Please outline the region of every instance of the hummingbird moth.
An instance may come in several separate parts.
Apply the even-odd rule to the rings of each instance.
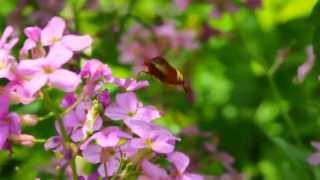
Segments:
[[[163,57],[159,56],[143,62],[146,67],[146,71],[145,72],[158,79],[164,83],[166,84],[183,87],[184,90],[187,95],[189,100],[192,102],[194,101],[194,95],[192,90],[190,84],[186,82],[182,73],[175,68],[166,61]]]

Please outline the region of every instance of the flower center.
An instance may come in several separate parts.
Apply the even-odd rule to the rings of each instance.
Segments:
[[[53,73],[54,69],[52,67],[48,66],[44,66],[43,69],[43,71],[47,74],[49,74]]]
[[[2,61],[0,61],[0,70],[4,69],[5,67],[6,69],[6,63],[5,63]]]
[[[60,41],[60,38],[56,37],[53,37],[51,40],[52,45],[53,44]]]
[[[130,117],[132,117],[136,114],[133,112],[128,112],[128,114],[126,114]]]
[[[151,147],[153,143],[152,140],[153,139],[147,139],[146,138],[145,143],[148,147]]]

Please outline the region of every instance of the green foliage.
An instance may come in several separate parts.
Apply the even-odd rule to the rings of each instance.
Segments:
[[[165,115],[157,123],[165,126],[177,134],[187,127],[196,125],[200,130],[212,133],[219,139],[219,148],[235,157],[235,168],[251,179],[281,180],[286,179],[299,180],[320,179],[320,167],[312,167],[306,163],[306,159],[313,150],[310,145],[310,141],[320,139],[320,111],[319,82],[317,78],[320,72],[318,58],[315,67],[301,84],[295,84],[293,80],[299,65],[303,63],[306,57],[304,49],[308,44],[313,44],[317,57],[320,57],[320,1],[312,0],[263,0],[263,8],[253,11],[243,8],[233,15],[225,14],[219,19],[210,18],[211,5],[196,3],[184,12],[179,12],[170,0],[102,0],[98,10],[83,10],[84,0],[68,0],[61,15],[73,22],[73,30],[93,36],[94,43],[90,53],[95,57],[110,65],[114,74],[123,77],[133,75],[131,66],[120,64],[117,47],[122,34],[128,30],[133,23],[137,22],[136,16],[147,25],[154,25],[165,19],[174,19],[180,28],[189,28],[201,31],[201,22],[207,22],[224,33],[224,35],[211,37],[208,42],[201,42],[199,48],[192,52],[181,51],[177,56],[170,57],[169,61],[180,69],[190,80],[196,96],[195,104],[188,103],[183,92],[173,87],[169,87],[145,74],[137,78],[150,80],[150,88],[138,93],[146,104],[155,104]],[[51,153],[44,151],[42,145],[38,144],[33,149],[14,147],[12,157],[6,152],[0,152],[0,179],[34,179],[38,176],[42,179],[52,179],[51,174],[41,169],[49,166]],[[203,145],[204,139],[181,135],[182,139],[177,148],[191,155],[191,161],[198,165],[196,171],[209,175],[220,175],[224,170],[223,166],[212,157],[213,155],[205,151]],[[14,105],[11,110],[21,113],[37,113],[42,117],[48,114],[51,108],[56,109],[62,96],[61,92],[49,90],[51,101],[50,107],[41,99],[28,106]],[[35,128],[25,127],[25,132],[30,132],[38,138],[48,138],[54,134],[54,118],[50,117],[38,124]],[[0,11],[0,24],[3,30],[9,15],[14,9],[17,1],[2,1]],[[282,48],[289,48],[289,52],[281,66],[273,73],[269,72],[276,59],[277,51]],[[114,27],[120,28],[117,32],[112,31]],[[159,159],[163,165],[166,161]],[[130,15],[126,13],[131,9]]]

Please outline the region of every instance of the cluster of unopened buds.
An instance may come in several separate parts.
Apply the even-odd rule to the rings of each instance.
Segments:
[[[184,153],[175,151],[175,143],[181,140],[163,127],[156,125],[153,121],[163,114],[153,106],[144,105],[137,98],[135,91],[148,86],[148,81],[139,81],[130,78],[126,79],[114,77],[109,66],[96,59],[85,60],[79,72],[74,72],[65,68],[67,63],[74,60],[74,54],[82,53],[86,49],[90,48],[92,41],[91,37],[86,35],[82,36],[71,34],[64,34],[66,23],[61,17],[53,17],[44,28],[34,27],[27,27],[24,32],[27,38],[19,52],[19,58],[15,58],[11,51],[19,39],[12,36],[14,30],[11,26],[6,28],[0,40],[0,78],[5,82],[0,91],[0,149],[12,151],[12,144],[31,146],[40,140],[31,135],[22,133],[21,123],[36,124],[36,115],[26,115],[10,112],[10,105],[15,104],[27,105],[36,101],[43,102],[55,119],[56,135],[45,140],[44,149],[53,151],[61,157],[60,166],[65,169],[66,175],[75,179],[84,179],[106,177],[121,179],[128,177],[136,177],[140,179],[184,179],[203,179],[202,176],[188,172],[189,158]],[[93,165],[95,170],[89,175],[83,175],[77,165],[76,157],[84,159],[88,163]],[[54,90],[64,93],[60,105],[54,105],[50,92]],[[157,164],[160,160],[167,162],[165,167]],[[116,90],[110,91],[110,86],[116,87]]]

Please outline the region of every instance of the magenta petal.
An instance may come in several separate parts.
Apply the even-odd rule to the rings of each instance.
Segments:
[[[18,71],[22,74],[31,74],[39,72],[42,70],[42,66],[45,65],[45,59],[41,58],[34,60],[21,60],[18,66]]]
[[[1,37],[0,42],[0,46],[1,46],[6,42],[9,37],[13,32],[13,27],[11,26],[7,26],[4,31]]]
[[[46,59],[46,63],[53,67],[58,68],[62,66],[62,65],[66,63],[72,58],[73,54],[73,52],[66,48],[61,44],[59,43],[54,44],[56,45],[51,46],[50,50]]]
[[[50,138],[49,138],[44,145],[45,150],[53,150],[55,151],[59,149],[59,147],[61,151],[62,144],[63,142],[62,137],[58,136],[54,136]]]
[[[97,131],[101,129],[103,125],[103,120],[100,116],[98,117],[97,117],[93,127],[93,131]]]
[[[78,118],[77,117],[76,112],[74,111],[70,111],[69,113],[64,116],[63,121],[64,119],[64,124],[66,128],[74,128],[81,125]]]
[[[95,164],[100,162],[101,156],[101,152],[102,148],[96,145],[91,144],[87,146],[82,152],[83,158],[88,161]]]
[[[48,23],[46,27],[41,31],[41,41],[44,46],[45,44],[45,46],[54,44],[57,40],[60,40],[63,35],[64,30],[66,25],[64,20],[62,18],[58,17],[53,17]]]
[[[123,109],[119,107],[115,104],[112,104],[108,106],[105,110],[104,114],[108,117],[113,120],[122,120],[128,118],[128,112],[127,112]]]
[[[134,117],[135,120],[140,120],[144,121],[149,122],[160,117],[160,113],[155,107],[151,106],[147,106],[145,107],[139,108],[137,111],[135,116]]]
[[[113,157],[109,159],[106,163],[107,171],[107,176],[109,177],[114,175],[118,170],[120,166],[119,155],[114,155]],[[101,164],[98,168],[98,170],[99,174],[103,177],[105,177],[105,171],[104,164]]]
[[[24,43],[22,48],[20,50],[20,54],[24,54],[28,52],[30,50],[36,47],[36,43],[33,41],[29,39],[27,39]]]
[[[49,75],[49,80],[50,84],[54,87],[62,90],[66,92],[71,92],[75,91],[78,86],[81,82],[81,80],[79,76],[73,72],[67,70],[61,69],[54,71],[53,73]]]
[[[29,39],[34,42],[38,42],[40,39],[41,34],[41,30],[40,28],[36,26],[31,26],[33,27],[28,27],[24,29],[24,33],[28,38]]]
[[[115,133],[110,133],[107,135],[102,134],[104,133],[98,133],[96,136],[96,140],[97,144],[98,144],[103,147],[114,147],[118,144],[119,140],[119,138],[117,134]]]
[[[64,97],[61,102],[61,106],[64,108],[68,108],[69,107],[76,102],[77,98],[75,93],[66,93]]]
[[[189,173],[185,173],[184,175],[183,173],[182,180],[204,180],[204,177],[198,174]]]
[[[166,171],[158,166],[146,160],[144,160],[141,165],[143,171],[145,175],[146,175],[151,179],[158,179],[156,180],[165,179],[170,179]]]
[[[170,139],[167,137],[161,137],[161,136],[157,138],[152,144],[152,150],[153,150],[158,153],[161,153],[166,154],[170,153],[174,151],[174,145],[173,145],[168,142]]]
[[[132,139],[130,142],[130,146],[133,148],[137,149],[141,149],[146,147],[145,140],[143,139],[134,138],[136,139]]]
[[[143,121],[131,120],[127,120],[129,121],[125,121],[125,123],[133,133],[134,133],[141,137],[146,138],[148,137],[149,133],[153,130],[151,125],[148,123]]]
[[[77,128],[79,129],[75,129],[72,131],[71,138],[74,142],[79,142],[83,140],[85,136],[84,132],[83,132],[82,128]]]
[[[127,93],[122,93],[117,95],[116,97],[116,101],[119,106],[128,112],[135,113],[138,107],[138,104],[139,102],[135,94],[136,93],[130,92],[125,92]]]
[[[62,38],[62,43],[68,48],[73,51],[79,51],[84,49],[90,47],[91,43],[92,45],[92,40],[90,36],[86,35],[82,36],[72,35],[67,35]]]
[[[3,90],[0,90],[0,120],[6,116],[8,112],[10,103],[9,92],[5,89],[6,90],[1,91]]]
[[[186,170],[186,169],[188,166],[190,162],[190,161],[189,157],[184,154],[180,152],[176,152],[178,151],[174,152],[168,155],[168,160],[172,163],[173,163],[176,168],[180,174],[183,174]]]
[[[20,134],[21,132],[20,122],[20,118],[18,114],[14,113],[9,113],[8,117],[6,118],[10,119],[10,125],[9,130],[11,134]]]
[[[33,96],[43,87],[44,87],[47,82],[48,78],[46,77],[48,76],[42,73],[38,73],[34,75],[33,75],[32,79],[28,81],[25,81],[23,84],[24,87],[27,93],[28,92],[31,95],[29,96]]]
[[[7,141],[9,134],[9,128],[8,126],[0,125],[0,133],[1,131],[0,136],[0,149],[6,148],[5,147],[5,145]]]

